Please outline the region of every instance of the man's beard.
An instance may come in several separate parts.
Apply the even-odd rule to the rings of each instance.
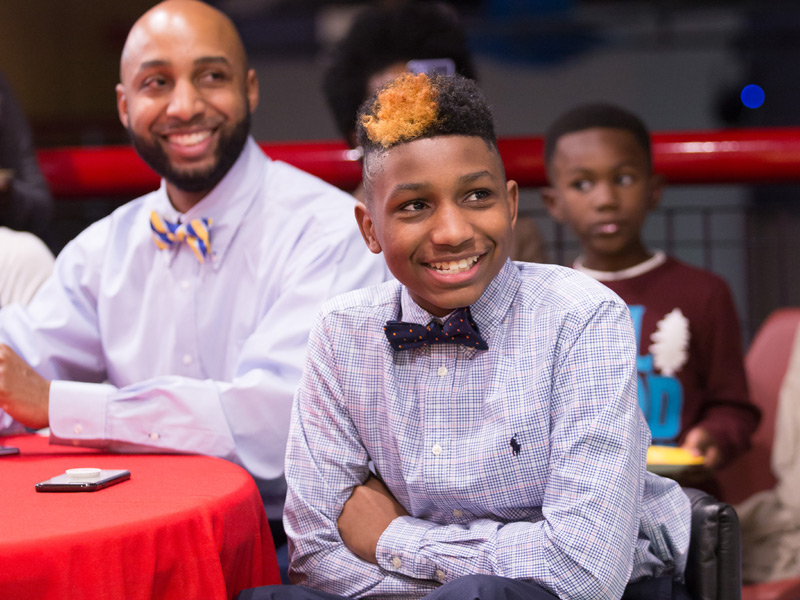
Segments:
[[[243,149],[249,134],[251,122],[250,111],[246,111],[244,118],[236,124],[234,128],[229,134],[221,133],[219,143],[215,153],[215,164],[210,168],[203,170],[178,170],[173,167],[166,153],[160,145],[134,133],[129,126],[128,133],[134,147],[141,158],[158,174],[174,186],[181,190],[194,193],[208,191],[215,187],[237,160]]]

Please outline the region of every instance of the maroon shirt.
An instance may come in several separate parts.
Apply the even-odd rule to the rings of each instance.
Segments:
[[[743,360],[739,322],[728,286],[723,279],[712,273],[667,257],[664,261],[648,270],[620,279],[602,282],[618,294],[629,306],[637,330],[639,353],[639,402],[652,430],[654,443],[681,443],[687,431],[701,424],[715,439],[727,462],[748,448],[751,436],[759,422],[761,411],[750,402]],[[653,333],[660,329],[662,341],[654,347]],[[680,352],[681,340],[689,340],[684,352]]]

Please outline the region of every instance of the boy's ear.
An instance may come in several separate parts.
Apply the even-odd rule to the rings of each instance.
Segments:
[[[366,205],[361,202],[357,202],[354,209],[356,220],[363,238],[370,251],[376,254],[380,253],[382,249],[374,231],[374,223]]]
[[[561,204],[558,200],[558,193],[556,189],[552,187],[544,187],[540,189],[540,193],[543,203],[547,209],[551,217],[559,223],[563,223],[565,221],[563,211]]]
[[[507,180],[507,194],[511,219],[512,229],[516,223],[518,215],[518,206],[519,188],[517,182],[512,180]]]
[[[658,207],[662,198],[664,186],[666,185],[666,180],[664,176],[660,174],[655,173],[650,176],[648,210],[652,210]]]

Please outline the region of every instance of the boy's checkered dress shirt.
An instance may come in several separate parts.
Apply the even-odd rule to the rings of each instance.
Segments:
[[[620,598],[628,579],[673,573],[682,578],[689,535],[689,502],[676,484],[644,471],[650,437],[636,401],[635,339],[627,307],[614,293],[580,273],[562,267],[507,262],[471,312],[490,348],[484,352],[458,345],[440,345],[403,352],[392,351],[382,330],[386,320],[395,319],[425,324],[431,319],[396,281],[329,301],[311,333],[306,371],[295,398],[287,456],[288,495],[284,520],[292,542],[292,581],[344,596],[420,598],[440,584],[466,574],[481,573],[536,581],[564,599]],[[368,478],[370,460],[394,495],[412,516],[395,519],[379,540],[376,566],[357,559],[341,542],[336,521],[353,488]]]

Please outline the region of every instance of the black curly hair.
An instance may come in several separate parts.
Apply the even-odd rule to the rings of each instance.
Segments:
[[[405,74],[385,85],[361,106],[358,115],[357,141],[362,148],[365,156],[376,151],[381,152],[399,144],[410,142],[418,139],[452,135],[479,137],[496,149],[497,141],[491,109],[476,81],[457,75],[453,76],[417,74]]]
[[[545,165],[549,170],[551,166],[558,140],[565,135],[594,128],[602,128],[621,129],[632,134],[644,153],[648,166],[652,168],[652,158],[650,134],[644,122],[636,115],[614,104],[602,103],[590,103],[577,106],[564,113],[556,119],[548,129],[545,135],[544,148]]]
[[[333,50],[323,78],[323,91],[341,134],[349,143],[353,142],[358,109],[368,95],[368,82],[373,75],[395,64],[411,60],[449,58],[454,61],[457,74],[476,80],[476,73],[465,35],[455,10],[443,2],[407,2],[396,6],[369,6],[357,15],[348,33]]]

